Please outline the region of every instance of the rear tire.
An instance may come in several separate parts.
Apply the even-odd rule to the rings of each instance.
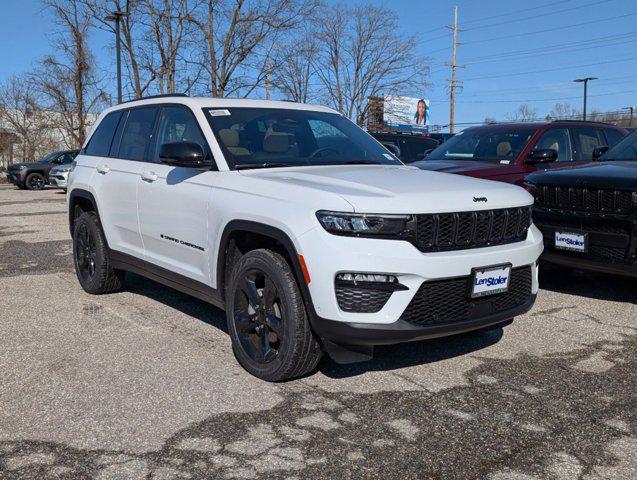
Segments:
[[[25,182],[27,189],[32,190],[42,190],[46,183],[44,176],[42,174],[34,172],[28,175]]]
[[[293,273],[289,265],[281,255],[270,250],[258,249],[247,253],[234,265],[226,293],[226,312],[229,331],[235,355],[239,363],[251,374],[266,381],[281,381],[305,375],[316,367],[323,354],[321,346],[311,330],[304,303]]]
[[[108,252],[107,243],[101,228],[97,215],[93,212],[84,212],[75,220],[73,236],[73,254],[76,274],[80,284],[87,293],[94,294],[112,293],[122,289],[124,281],[125,271],[112,268]]]

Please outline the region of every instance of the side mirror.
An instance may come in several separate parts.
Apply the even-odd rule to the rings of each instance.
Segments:
[[[592,154],[592,159],[595,160],[599,159],[601,156],[609,150],[609,147],[604,145],[605,146],[599,146],[594,148]]]
[[[193,142],[183,141],[172,143],[162,144],[159,152],[160,161],[168,165],[190,168],[199,168],[208,166],[203,149],[199,144]]]
[[[395,156],[400,159],[400,149],[394,144],[386,142],[383,142],[382,145]]]
[[[423,159],[427,157],[433,150],[434,149],[426,149],[425,151],[420,154],[419,154],[416,156],[420,159]]]
[[[558,152],[553,149],[539,149],[531,152],[524,163],[529,164],[540,164],[549,163],[557,160],[558,156]]]

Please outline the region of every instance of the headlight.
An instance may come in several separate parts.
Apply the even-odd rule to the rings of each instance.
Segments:
[[[55,172],[60,173],[70,172],[72,168],[71,169],[71,165],[69,165],[67,166],[61,167],[54,169]]]
[[[410,215],[359,214],[324,211],[320,211],[316,214],[319,221],[325,230],[333,234],[339,235],[381,238],[409,239],[415,236],[416,228],[414,216]]]

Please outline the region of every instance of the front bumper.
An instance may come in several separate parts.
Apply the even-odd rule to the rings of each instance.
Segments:
[[[25,180],[24,171],[8,171],[7,174],[7,180],[15,185],[19,185],[24,183]]]
[[[532,279],[531,296],[538,292],[537,267],[536,262],[543,249],[541,233],[532,225],[525,241],[504,245],[473,249],[431,253],[422,253],[409,242],[335,236],[328,233],[319,227],[311,230],[300,236],[298,252],[303,255],[311,278],[308,288],[311,299],[315,330],[320,334],[330,335],[331,328],[324,329],[321,324],[329,325],[333,322],[347,324],[358,331],[362,328],[384,328],[397,323],[424,282],[457,277],[469,276],[474,268],[510,263],[513,268],[530,266]],[[396,276],[400,284],[406,286],[406,290],[394,291],[379,311],[366,313],[348,312],[339,308],[335,290],[335,279],[337,274],[344,272],[360,272],[390,274]],[[417,327],[417,331],[408,331],[400,334],[412,338],[425,338],[434,332],[445,331],[440,328],[443,322],[432,330],[428,327]],[[506,312],[504,319],[514,317],[517,312]],[[448,329],[465,328],[457,322]],[[503,319],[499,317],[492,321],[497,323]],[[392,332],[397,327],[388,327]],[[491,320],[485,320],[487,326]]]
[[[547,250],[541,255],[541,260],[550,263],[577,269],[587,270],[614,275],[637,278],[637,264],[633,263],[610,263],[606,261],[581,258],[570,256],[554,251]]]
[[[49,175],[49,181],[50,185],[55,187],[62,188],[67,188],[68,182],[68,172],[63,173],[54,173]]]
[[[327,340],[336,344],[346,346],[365,346],[388,345],[434,338],[459,334],[484,328],[502,323],[530,310],[535,301],[536,294],[533,294],[526,303],[515,308],[465,321],[443,323],[425,327],[416,325],[401,319],[389,324],[379,324],[347,323],[320,318],[315,318],[313,324],[315,331],[323,340]]]

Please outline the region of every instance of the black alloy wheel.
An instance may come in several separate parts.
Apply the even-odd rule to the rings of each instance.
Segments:
[[[245,272],[238,285],[235,295],[234,310],[233,314],[240,345],[246,355],[255,362],[262,364],[269,363],[277,357],[283,338],[283,328],[282,310],[278,292],[272,280],[263,272],[256,269],[252,269]]]
[[[97,249],[95,240],[88,227],[86,224],[79,225],[76,240],[77,242],[75,251],[76,259],[76,264],[78,268],[78,273],[84,281],[88,281],[95,276],[96,270],[96,265]]]
[[[40,190],[44,188],[45,184],[45,179],[41,174],[37,173],[33,173],[27,176],[26,185],[29,190]]]

